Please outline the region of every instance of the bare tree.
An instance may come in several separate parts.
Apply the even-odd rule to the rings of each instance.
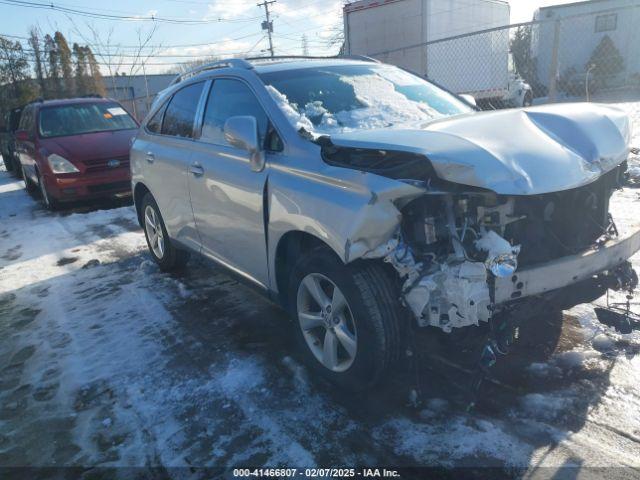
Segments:
[[[76,24],[72,18],[68,17],[73,26],[73,31],[86,43],[93,46],[92,54],[106,70],[108,74],[110,87],[115,94],[119,90],[129,90],[131,86],[132,76],[142,73],[145,77],[146,85],[146,63],[155,56],[162,47],[161,44],[151,47],[151,42],[157,30],[157,24],[146,30],[142,28],[137,28],[137,44],[133,49],[125,50],[120,43],[114,41],[114,28],[109,29],[105,34],[101,34],[97,27],[89,23],[84,24],[88,34]],[[117,76],[128,78],[123,86],[118,84]],[[137,114],[136,110],[135,99],[131,99],[135,116]],[[146,104],[149,104],[148,91]],[[94,65],[98,64],[97,60]]]
[[[0,36],[0,85],[10,85],[11,96],[6,103],[15,106],[33,99],[36,95],[36,89],[31,80],[29,64],[27,55],[24,51],[20,42],[16,41],[12,41]]]

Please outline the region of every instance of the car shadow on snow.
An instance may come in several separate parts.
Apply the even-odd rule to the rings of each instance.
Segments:
[[[180,280],[188,294],[177,300],[172,310],[181,329],[212,349],[259,358],[268,378],[277,380],[266,385],[272,396],[284,399],[296,398],[300,402],[317,402],[340,413],[353,431],[353,457],[336,455],[337,441],[318,437],[308,442],[315,457],[336,463],[376,458],[378,463],[407,466],[438,465],[476,466],[506,468],[503,473],[513,473],[513,468],[529,466],[533,452],[541,448],[553,449],[564,438],[582,429],[590,412],[610,386],[610,373],[618,355],[637,355],[637,347],[619,345],[613,350],[603,351],[593,366],[570,357],[576,348],[591,349],[590,342],[576,318],[565,314],[560,342],[549,344],[548,335],[524,340],[506,357],[502,357],[475,397],[470,393],[473,377],[470,365],[460,365],[460,353],[434,339],[434,335],[422,332],[417,335],[412,355],[405,358],[379,387],[361,394],[342,392],[309,373],[294,348],[293,325],[285,313],[219,271],[197,266],[188,271]],[[455,434],[470,437],[471,446],[454,438]],[[546,318],[535,318],[542,326],[534,331],[543,332]],[[471,399],[477,402],[471,413],[467,408]],[[299,424],[301,438],[310,433]],[[307,421],[318,421],[312,411]],[[509,449],[510,442],[516,442],[519,448]]]

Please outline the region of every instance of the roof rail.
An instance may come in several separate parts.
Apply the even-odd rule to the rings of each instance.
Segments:
[[[327,56],[316,56],[294,55],[284,55],[280,56],[250,57],[244,59],[250,61],[273,61],[291,59],[313,59],[320,60],[343,59],[359,60],[364,61],[375,63],[380,63],[378,60],[373,58],[362,55],[349,55]]]
[[[170,86],[192,77],[200,73],[211,70],[222,68],[236,68],[251,69],[254,67],[244,59],[236,58],[221,60],[205,64],[194,68],[184,73],[177,75],[175,79],[170,84]]]

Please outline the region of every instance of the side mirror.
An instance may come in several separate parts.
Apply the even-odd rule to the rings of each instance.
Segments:
[[[30,140],[30,136],[28,131],[26,130],[17,130],[15,133],[15,137],[17,141],[28,141]]]
[[[259,138],[256,118],[252,116],[234,116],[227,119],[224,126],[224,133],[226,141],[232,146],[236,148],[246,150],[250,155],[250,162],[251,170],[255,172],[259,172],[263,170],[265,166],[265,158],[259,144]]]
[[[477,107],[477,103],[475,99],[472,95],[466,94],[460,94],[459,96],[468,103],[475,107]]]

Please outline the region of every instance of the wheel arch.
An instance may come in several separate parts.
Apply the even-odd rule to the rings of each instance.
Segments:
[[[339,254],[324,241],[318,237],[310,233],[297,230],[293,230],[285,233],[279,240],[275,252],[274,266],[275,268],[275,278],[277,290],[277,298],[280,304],[286,308],[289,302],[287,288],[287,279],[297,257],[316,248],[323,248],[332,253],[342,262]]]
[[[143,228],[143,220],[141,208],[143,199],[146,194],[151,193],[148,187],[142,182],[137,182],[134,188],[133,194],[133,198],[139,225]]]

